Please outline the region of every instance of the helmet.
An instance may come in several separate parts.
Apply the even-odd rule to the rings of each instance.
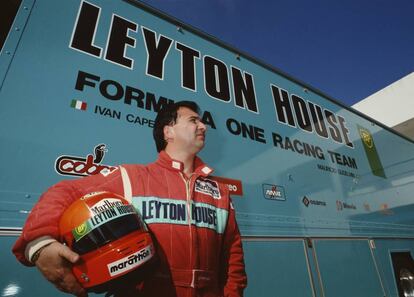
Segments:
[[[155,254],[152,238],[140,216],[131,204],[122,196],[109,192],[94,192],[81,197],[69,206],[62,215],[59,226],[62,241],[74,251],[80,255],[80,260],[74,264],[72,269],[75,276],[81,285],[89,291],[100,292],[106,291],[112,285],[134,271],[150,266]]]

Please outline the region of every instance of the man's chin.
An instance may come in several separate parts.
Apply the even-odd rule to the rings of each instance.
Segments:
[[[204,147],[205,146],[205,142],[203,141],[199,141],[201,142],[197,142],[196,146],[197,150],[197,152],[201,151]]]

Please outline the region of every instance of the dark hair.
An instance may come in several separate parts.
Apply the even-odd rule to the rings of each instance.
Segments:
[[[180,107],[186,107],[200,115],[200,110],[198,105],[192,101],[180,101],[172,104],[164,105],[163,107],[158,113],[155,119],[155,122],[153,130],[153,136],[156,146],[158,152],[164,150],[167,144],[164,138],[164,127],[168,125],[175,124],[177,117],[177,112]]]

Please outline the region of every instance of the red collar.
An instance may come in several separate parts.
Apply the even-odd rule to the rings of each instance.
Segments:
[[[156,163],[163,167],[174,171],[183,172],[184,166],[184,164],[180,161],[172,159],[165,151],[161,151],[159,154],[158,161],[157,159]],[[194,169],[195,167],[194,173],[198,175],[204,176],[208,176],[209,175],[213,172],[213,169],[206,165],[200,158],[196,156],[194,162]]]

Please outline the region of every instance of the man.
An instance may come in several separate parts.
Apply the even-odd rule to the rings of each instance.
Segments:
[[[242,296],[247,283],[244,265],[241,240],[227,188],[210,177],[212,170],[195,155],[204,147],[206,127],[200,120],[197,103],[187,101],[182,101],[168,106],[160,111],[156,118],[153,134],[159,156],[157,161],[146,166],[138,165],[124,165],[105,175],[100,174],[72,181],[64,181],[57,184],[44,193],[29,215],[21,236],[12,249],[16,256],[24,265],[36,265],[43,275],[60,290],[79,296],[88,296],[76,280],[71,271],[71,265],[79,260],[79,255],[57,241],[59,236],[58,223],[60,216],[71,203],[83,195],[95,191],[109,191],[130,197],[135,208],[141,213],[157,243],[157,252],[161,262],[154,275],[122,295],[135,296],[168,297],[213,297],[226,296],[237,297]],[[179,217],[176,212],[177,209],[184,210]]]

